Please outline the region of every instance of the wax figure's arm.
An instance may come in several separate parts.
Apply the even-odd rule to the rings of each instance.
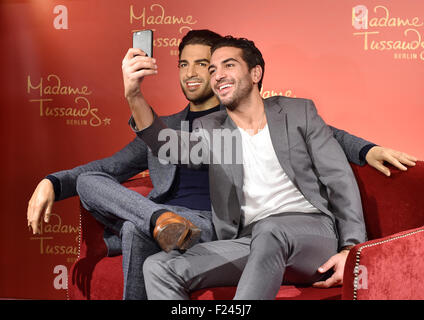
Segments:
[[[81,173],[91,171],[97,171],[109,174],[120,182],[124,181],[138,173],[147,169],[147,147],[142,140],[136,138],[121,150],[110,157],[88,163],[70,170],[66,170],[55,173],[48,176],[55,187],[55,200],[61,200],[76,195],[76,179]],[[125,96],[131,109],[137,116],[137,118],[143,118],[141,125],[144,120],[149,118],[149,112],[143,109],[145,107],[151,113],[150,108],[145,101],[140,89],[140,85],[145,75],[156,74],[154,59],[145,56],[145,53],[139,49],[130,48],[122,61],[122,70]],[[140,116],[140,112],[144,112],[142,117]]]
[[[109,157],[87,163],[69,170],[64,170],[50,174],[39,183],[33,193],[28,204],[27,213],[28,224],[32,229],[34,234],[39,232],[39,224],[43,218],[48,223],[54,201],[57,201],[68,198],[77,194],[76,189],[77,178],[81,173],[88,172],[101,172],[109,174],[120,182],[122,182],[142,171],[147,170],[147,146],[137,137],[121,150]]]
[[[417,158],[402,152],[379,146],[373,143],[353,135],[345,131],[329,126],[332,129],[333,135],[339,143],[346,155],[349,161],[362,166],[367,163],[384,174],[390,177],[390,169],[384,165],[384,162],[388,162],[402,171],[406,171],[408,166],[414,166]]]
[[[365,140],[359,137],[353,135],[345,131],[332,126],[329,126],[332,131],[334,137],[342,148],[348,160],[353,163],[360,165],[366,165],[365,156],[368,150],[376,144]]]
[[[107,173],[111,175],[121,182],[141,171],[147,169],[147,150],[143,142],[137,138],[125,148],[110,158],[95,161],[75,168],[70,170],[66,170],[50,175],[39,183],[34,192],[29,202],[27,212],[28,226],[32,228],[34,234],[39,232],[39,225],[42,218],[48,223],[54,200],[61,200],[76,194],[76,182],[78,177],[82,172],[93,171],[99,171]],[[143,128],[151,123],[153,116],[150,109],[141,92],[140,85],[145,75],[157,74],[155,60],[146,56],[144,52],[139,49],[130,48],[122,61],[122,69],[125,95],[133,115],[139,128]]]
[[[122,149],[111,156],[102,159],[96,160],[69,170],[64,170],[50,174],[47,178],[50,179],[55,187],[55,200],[57,201],[65,199],[76,195],[76,180],[81,173],[88,172],[101,172],[106,173],[118,180],[120,183],[125,181],[140,172],[146,170],[148,166],[147,159],[147,147],[143,141],[136,137]]]
[[[328,196],[329,206],[335,217],[336,226],[339,239],[339,244],[340,252],[330,258],[318,271],[323,272],[333,267],[335,273],[324,282],[317,282],[313,285],[326,287],[341,284],[343,277],[344,266],[347,256],[347,252],[344,248],[366,241],[366,235],[359,190],[353,173],[346,159],[340,146],[332,136],[332,132],[317,113],[316,109],[312,101],[306,100],[305,106],[306,114],[306,142],[316,170],[321,182],[323,183],[327,191]]]
[[[140,87],[145,76],[157,74],[157,67],[155,59],[147,56],[141,49],[130,48],[122,61],[122,68],[124,87],[125,91],[124,93],[129,105],[134,120],[136,125],[136,129],[141,130],[151,125],[153,121],[153,113],[149,105],[145,99]]]

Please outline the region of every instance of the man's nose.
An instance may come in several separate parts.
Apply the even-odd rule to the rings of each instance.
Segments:
[[[226,75],[225,74],[221,69],[216,69],[214,75],[213,75],[215,79],[216,82],[218,82],[223,79],[224,79]]]
[[[192,77],[197,76],[197,72],[196,67],[195,65],[190,65],[192,66],[188,66],[187,73],[187,77],[191,78]]]

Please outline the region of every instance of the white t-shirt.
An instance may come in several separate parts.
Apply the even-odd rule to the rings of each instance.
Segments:
[[[243,171],[244,175],[243,188],[245,203],[241,208],[244,216],[244,226],[264,218],[271,215],[286,212],[301,212],[305,213],[320,212],[311,203],[307,201],[300,191],[296,188],[282,168],[275,153],[270,136],[268,125],[267,125],[255,135],[251,136],[245,131],[241,129],[243,156]]]

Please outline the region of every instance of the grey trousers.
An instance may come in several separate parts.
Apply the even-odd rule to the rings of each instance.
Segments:
[[[124,290],[123,299],[147,299],[142,269],[145,260],[151,255],[162,251],[151,236],[150,227],[150,219],[155,210],[166,209],[176,213],[188,219],[202,230],[199,242],[211,241],[216,239],[211,219],[211,212],[194,210],[183,207],[158,204],[123,186],[114,177],[102,172],[87,172],[80,175],[77,180],[77,192],[84,207],[99,221],[106,226],[105,233],[105,241],[108,248],[108,255],[111,256],[123,253]]]
[[[188,299],[192,291],[204,288],[222,286],[238,286],[234,299],[248,299],[252,300],[269,299],[274,299],[282,283],[310,284],[324,277],[316,270],[333,255],[337,253],[338,243],[332,219],[321,213],[286,213],[271,216],[257,222],[246,232],[242,232],[238,239],[213,241],[213,242],[197,244],[182,254],[174,250],[169,253],[161,252],[149,257],[145,262],[143,270],[145,279],[147,294],[149,299]]]

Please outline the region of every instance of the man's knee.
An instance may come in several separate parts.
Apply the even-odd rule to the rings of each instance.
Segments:
[[[121,231],[122,235],[130,235],[130,236],[135,234],[139,231],[137,231],[135,226],[132,222],[128,221],[125,221],[123,224]]]
[[[101,172],[84,172],[79,175],[76,181],[76,191],[79,197],[84,208],[89,211],[97,210],[98,205],[99,193],[99,183],[98,178],[105,174]]]
[[[157,283],[157,280],[163,280],[167,278],[170,273],[169,267],[167,263],[161,259],[157,259],[157,255],[161,256],[163,253],[159,253],[159,254],[150,256],[144,261],[143,268],[143,273],[146,283],[149,282],[153,281]]]
[[[76,190],[78,194],[80,197],[84,197],[88,194],[93,190],[92,182],[94,177],[97,173],[95,172],[86,172],[79,175],[76,181]]]
[[[132,222],[127,220],[128,221],[124,221],[122,226],[120,230],[120,235],[123,241],[125,241],[129,243],[137,243],[144,244],[143,248],[152,244],[155,245],[155,244],[150,235],[147,235],[142,231]]]
[[[102,172],[91,171],[87,172],[81,173],[78,177],[76,181],[76,189],[77,193],[81,199],[88,200],[99,192],[99,190],[103,183],[108,179],[113,178]]]
[[[123,242],[128,242],[132,243],[134,238],[136,238],[136,239],[140,237],[140,235],[138,231],[133,223],[129,221],[125,221],[122,226],[121,230],[120,231],[120,235]]]
[[[186,287],[188,283],[183,279],[182,274],[175,269],[175,265],[171,263],[173,258],[163,251],[159,253],[151,256],[146,259],[143,265],[143,273],[147,294],[149,299],[169,300],[170,299],[189,299],[188,291]]]

